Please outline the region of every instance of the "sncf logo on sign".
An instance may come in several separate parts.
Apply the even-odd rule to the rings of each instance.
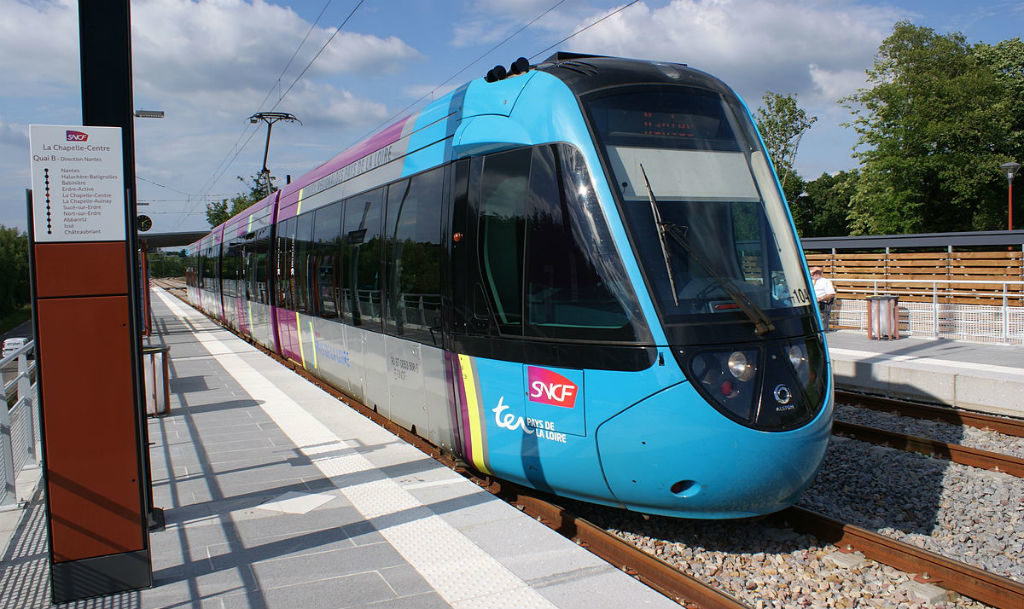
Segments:
[[[66,130],[66,141],[73,142],[83,142],[88,140],[88,134],[82,132],[71,130]]]
[[[530,401],[566,408],[571,408],[575,406],[578,390],[578,386],[568,379],[557,373],[543,368],[528,367],[528,392]]]

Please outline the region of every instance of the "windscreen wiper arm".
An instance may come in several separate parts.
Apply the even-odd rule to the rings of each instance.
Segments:
[[[709,275],[717,280],[731,298],[755,325],[755,332],[759,337],[775,330],[775,326],[762,309],[755,304],[729,277],[721,272],[699,251],[692,246],[686,237],[686,228],[672,223],[663,222],[657,208],[656,200],[645,171],[641,163],[640,168],[644,178],[658,231],[675,303],[678,307],[678,302],[670,259],[667,248],[666,235],[686,251],[692,259],[698,262]]]
[[[679,303],[675,285],[674,272],[672,266],[666,238],[666,224],[662,221],[650,183],[642,164],[639,165],[644,178],[654,220],[657,230],[664,262],[667,272],[674,304],[678,307]]]

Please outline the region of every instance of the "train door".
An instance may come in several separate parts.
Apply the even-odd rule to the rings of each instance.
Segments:
[[[523,148],[456,163],[450,247],[451,307],[447,322],[449,326],[448,355],[463,456],[479,470],[533,483],[538,488],[546,488],[537,459],[536,436],[527,421],[523,365],[526,343],[523,336],[522,272],[531,149]]]
[[[418,434],[445,448],[452,447],[452,430],[442,346],[441,299],[442,219],[445,210],[444,167],[438,167],[390,185],[388,189],[385,227],[384,324],[390,419],[408,428],[415,427]]]
[[[343,307],[343,320],[346,326],[345,335],[346,355],[350,363],[349,378],[353,396],[367,405],[379,409],[386,408],[387,400],[385,356],[383,343],[381,309],[381,264],[384,187],[346,199],[343,223]]]
[[[274,322],[278,337],[279,353],[283,356],[297,362],[301,361],[298,347],[298,343],[293,284],[294,280],[294,253],[295,249],[294,238],[297,219],[293,217],[283,221],[278,225],[276,249],[276,275],[274,283],[276,287]]]
[[[544,490],[561,487],[582,495],[606,493],[588,420],[586,363],[610,358],[600,342],[630,339],[630,317],[620,303],[635,301],[620,287],[621,298],[610,292],[609,283],[626,287],[611,245],[588,176],[580,170],[572,148],[555,145],[510,150],[472,159],[468,169],[456,167],[456,182],[464,181],[466,194],[455,196],[451,250],[452,292],[450,352],[465,454],[475,466]]]
[[[313,320],[316,313],[312,287],[313,281],[311,252],[314,220],[314,212],[308,212],[296,217],[293,259],[293,280],[292,284],[295,313],[295,343],[299,356],[298,360],[306,370],[316,374],[317,359]]]

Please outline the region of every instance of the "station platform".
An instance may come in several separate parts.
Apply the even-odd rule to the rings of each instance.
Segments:
[[[302,609],[359,607],[388,609],[477,608],[493,607],[564,608],[620,607],[679,608],[673,602],[454,473],[159,289],[153,291],[154,345],[170,345],[172,414],[149,420],[155,506],[165,509],[166,529],[150,534],[155,582],[153,588],[74,603],[75,609],[91,607],[257,609]],[[50,607],[45,517],[38,493],[6,552],[0,574],[0,608]]]
[[[1024,346],[970,343],[941,339],[903,337],[891,340],[870,339],[863,331],[840,330],[826,333],[837,388],[880,393],[894,397],[936,402],[976,411],[1024,418]]]

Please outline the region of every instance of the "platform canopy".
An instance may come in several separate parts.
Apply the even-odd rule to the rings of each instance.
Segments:
[[[210,231],[191,231],[187,232],[163,233],[138,233],[138,241],[145,246],[147,250],[153,250],[168,247],[184,247],[192,243],[197,241]]]

